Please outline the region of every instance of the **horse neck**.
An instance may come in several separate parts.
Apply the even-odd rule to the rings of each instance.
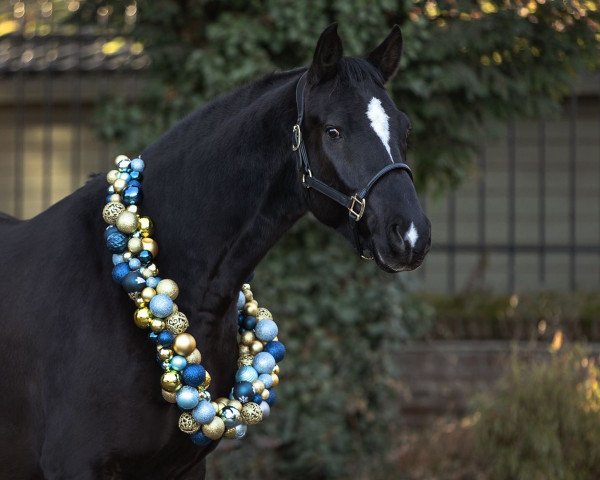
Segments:
[[[157,224],[156,233],[161,249],[158,260],[163,278],[168,277],[178,281],[182,295],[194,299],[191,306],[199,315],[222,316],[235,298],[241,285],[272,246],[306,212],[291,145],[291,130],[296,114],[294,89],[298,74],[284,74],[269,81],[262,81],[226,96],[192,114],[177,125],[142,154],[146,164],[143,186],[145,196],[142,206],[143,214],[150,216]]]

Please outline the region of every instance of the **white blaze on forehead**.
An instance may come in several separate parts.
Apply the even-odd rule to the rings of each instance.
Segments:
[[[410,227],[408,230],[405,235],[405,240],[409,242],[412,248],[414,248],[419,236],[413,222],[412,221]]]
[[[390,134],[389,129],[389,118],[384,109],[381,102],[378,98],[374,97],[369,102],[366,114],[370,121],[371,126],[382,142],[388,153],[392,162],[394,162],[391,153],[389,143]]]

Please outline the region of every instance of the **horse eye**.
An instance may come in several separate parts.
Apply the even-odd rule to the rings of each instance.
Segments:
[[[338,129],[332,127],[328,127],[326,131],[329,137],[333,139],[339,138],[340,137],[340,133]]]

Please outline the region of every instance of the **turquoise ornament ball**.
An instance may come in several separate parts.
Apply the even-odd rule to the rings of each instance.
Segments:
[[[274,358],[270,353],[266,352],[259,352],[254,358],[252,365],[256,371],[260,374],[270,374],[273,370],[276,365],[276,362]]]
[[[271,375],[269,374],[260,374],[258,378],[258,380],[262,381],[266,388],[268,389],[272,387],[273,383],[273,379]]]
[[[187,386],[183,386],[177,391],[176,398],[177,405],[182,409],[186,410],[190,410],[195,408],[199,403],[198,389]]]
[[[258,379],[258,372],[251,366],[247,365],[243,365],[237,370],[235,378],[236,382],[240,382],[245,381],[251,383]]]
[[[180,371],[186,368],[187,364],[187,360],[183,356],[179,355],[174,355],[176,356],[173,356],[170,362],[171,367],[175,370]]]
[[[269,342],[273,340],[278,334],[278,328],[276,324],[273,320],[269,319],[265,319],[258,322],[255,328],[255,334],[258,339],[265,342]]]
[[[207,424],[211,422],[214,418],[216,414],[216,410],[209,400],[201,400],[191,413],[194,420],[200,424]]]
[[[151,311],[156,317],[161,318],[165,318],[171,314],[173,310],[173,301],[168,295],[164,294],[157,294],[150,300],[149,307]]]

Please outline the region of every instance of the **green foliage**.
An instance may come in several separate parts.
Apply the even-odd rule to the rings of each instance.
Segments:
[[[141,98],[129,107],[120,99],[109,100],[98,112],[97,123],[103,136],[134,152],[149,144],[176,119],[215,96],[275,69],[286,69],[309,63],[320,31],[331,21],[338,21],[348,55],[363,55],[380,42],[393,23],[402,25],[405,44],[401,73],[391,82],[390,91],[400,107],[409,114],[413,125],[412,143],[417,182],[437,189],[457,183],[468,171],[470,156],[491,120],[548,112],[570,88],[572,74],[582,68],[598,66],[600,56],[598,46],[600,14],[596,1],[472,1],[314,0],[306,4],[290,0],[237,1],[139,0],[137,21],[128,33],[143,43],[152,62]],[[83,3],[77,18],[85,22],[95,21],[98,6],[107,6],[117,27],[122,20],[123,2],[114,0]]]
[[[278,320],[288,353],[281,365],[281,384],[277,391],[281,404],[276,406],[268,421],[249,431],[250,439],[245,440],[240,450],[217,452],[210,460],[211,478],[313,479],[392,478],[388,457],[392,434],[398,423],[397,386],[393,381],[396,365],[394,352],[404,340],[427,328],[430,316],[421,304],[407,300],[403,278],[382,273],[372,264],[367,264],[330,240],[332,233],[321,227],[315,228],[314,221],[307,217],[270,254],[256,272],[260,281],[253,285],[256,295],[271,309]]]
[[[593,361],[588,359],[580,349],[552,355],[550,360],[527,365],[515,359],[509,373],[480,403],[480,417],[475,427],[476,454],[488,471],[489,480],[590,480],[600,478],[600,390],[599,385],[600,371]]]

